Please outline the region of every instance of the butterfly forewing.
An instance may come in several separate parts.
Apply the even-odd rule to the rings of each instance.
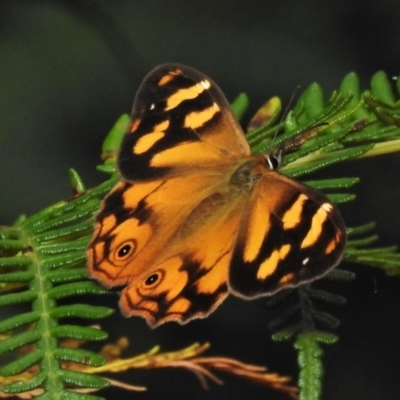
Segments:
[[[164,176],[188,173],[193,169],[230,164],[234,159],[250,154],[250,150],[239,125],[233,115],[226,99],[218,87],[207,77],[199,72],[187,67],[175,64],[167,64],[154,69],[145,79],[139,89],[132,111],[132,121],[129,131],[124,137],[118,160],[119,169],[123,178],[129,181],[156,179]]]

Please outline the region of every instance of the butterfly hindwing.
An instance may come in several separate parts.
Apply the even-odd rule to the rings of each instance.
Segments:
[[[341,258],[346,240],[344,223],[336,207],[322,193],[273,171],[266,171],[253,195],[247,211],[243,218],[232,258],[229,274],[229,281],[232,292],[244,298],[253,298],[272,294],[284,288],[294,287],[323,275],[338,264]]]
[[[123,139],[118,160],[119,171],[124,179],[130,181],[157,179],[163,176],[186,173],[194,168],[231,164],[232,159],[250,154],[250,150],[240,127],[233,115],[228,103],[218,86],[207,77],[196,70],[176,64],[166,64],[155,69],[145,78],[137,93],[132,112],[132,122],[128,132]]]
[[[229,194],[216,196],[214,192],[210,192],[209,196],[198,203],[191,214],[187,216],[181,230],[169,244],[169,246],[144,275],[132,280],[121,294],[120,306],[126,316],[138,315],[145,317],[150,325],[155,326],[167,321],[172,320],[185,323],[195,318],[204,318],[217,307],[228,294],[227,276],[242,209],[244,199],[239,197],[233,202]]]

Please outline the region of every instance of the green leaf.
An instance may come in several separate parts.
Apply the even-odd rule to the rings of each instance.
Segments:
[[[85,254],[81,251],[72,251],[67,254],[53,255],[47,257],[43,262],[43,267],[50,270],[57,268],[63,267],[67,267],[73,265],[77,265],[80,263],[84,263],[86,259]]]
[[[88,365],[93,367],[97,367],[105,364],[107,360],[104,356],[88,351],[82,349],[64,348],[59,348],[54,351],[54,356],[57,360],[62,361],[66,361],[83,364],[84,365]]]
[[[82,294],[94,294],[98,295],[107,294],[108,292],[107,290],[99,286],[97,283],[88,281],[86,282],[79,282],[69,283],[49,289],[48,293],[48,297],[52,299],[57,300],[75,295]]]
[[[0,268],[5,267],[26,267],[30,265],[31,265],[32,261],[31,256],[26,256],[21,255],[13,257],[8,257],[0,258]]]
[[[28,344],[34,343],[38,341],[41,337],[41,332],[35,331],[27,331],[29,332],[20,333],[14,336],[8,338],[0,342],[0,354],[18,349]]]
[[[50,271],[46,273],[46,277],[50,282],[54,284],[58,283],[75,281],[85,279],[87,276],[87,269],[84,265],[82,267],[70,269],[61,269]]]
[[[371,82],[371,91],[372,95],[378,99],[386,104],[391,105],[395,105],[395,99],[393,93],[391,84],[385,72],[380,71],[373,75]]]
[[[36,292],[30,291],[27,291],[23,292],[8,294],[2,294],[0,297],[0,306],[8,305],[21,304],[19,303],[31,302],[36,299],[38,295]]]
[[[60,325],[51,328],[50,331],[51,335],[57,338],[65,338],[81,340],[85,340],[98,341],[107,339],[108,335],[107,333],[101,330],[89,327],[83,327],[75,325]]]
[[[81,178],[77,172],[73,168],[69,169],[69,174],[71,186],[72,186],[74,195],[76,195],[84,193],[86,189],[84,184]]]
[[[327,194],[327,196],[332,202],[338,204],[342,204],[351,201],[355,200],[356,196],[352,194]]]
[[[349,178],[339,178],[319,180],[307,181],[303,182],[309,186],[313,187],[318,190],[337,189],[346,189],[351,187],[358,183],[359,183],[360,179],[356,177],[353,177]]]
[[[249,106],[249,100],[248,96],[244,93],[240,93],[231,104],[231,106],[233,113],[239,121],[241,120],[244,114],[247,110]]]
[[[95,375],[92,375],[77,371],[65,370],[60,373],[60,377],[63,382],[69,385],[73,385],[79,387],[83,387],[101,389],[109,386],[109,382],[103,378]]]
[[[103,399],[105,398],[92,395],[76,392],[68,391],[70,392],[64,392],[61,397],[61,400],[105,400]],[[50,399],[48,400],[52,400],[54,399]]]
[[[328,333],[316,332],[312,332],[310,333],[303,333],[297,336],[294,346],[298,351],[298,363],[300,367],[300,374],[298,382],[300,391],[299,398],[301,400],[317,400],[321,398],[322,390],[322,378],[324,374],[324,370],[322,361],[323,351],[319,343],[334,344],[337,340],[337,336]]]
[[[17,375],[23,372],[34,365],[38,363],[42,360],[44,356],[44,352],[41,350],[35,350],[23,355],[19,357],[14,361],[9,363],[7,366],[0,368],[0,376],[10,376]]]
[[[102,146],[102,159],[104,160],[115,157],[119,149],[123,136],[127,132],[130,121],[130,116],[127,114],[122,114],[118,119],[113,127],[105,139]]]
[[[313,118],[320,115],[324,110],[324,96],[322,87],[316,83],[312,83],[305,91],[302,96],[302,100],[304,101],[304,110],[308,118],[312,119]]]
[[[0,321],[0,333],[8,332],[9,331],[17,328],[23,325],[30,324],[37,321],[40,317],[40,313],[38,312],[30,312],[28,313],[24,313],[10,317],[2,321]]]
[[[10,394],[15,393],[19,393],[28,392],[37,388],[43,385],[47,378],[47,373],[45,372],[40,372],[40,373],[36,375],[28,381],[22,381],[10,384],[2,385],[1,390],[5,392]]]
[[[70,305],[60,306],[56,308],[51,310],[50,315],[53,318],[59,319],[60,318],[69,318],[73,317],[77,318],[96,319],[101,319],[111,315],[114,311],[108,308],[99,306],[93,306],[86,304],[74,304]]]
[[[32,280],[35,276],[34,272],[33,270],[30,270],[26,271],[20,271],[16,272],[2,273],[0,276],[0,282],[9,282],[13,283],[22,282],[28,282]]]
[[[319,290],[311,288],[308,291],[308,296],[313,299],[325,302],[326,303],[337,304],[344,305],[346,302],[346,298],[340,295],[335,294],[328,292],[324,290]]]

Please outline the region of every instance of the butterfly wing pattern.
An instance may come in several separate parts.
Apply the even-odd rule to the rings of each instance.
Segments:
[[[123,140],[118,158],[121,181],[105,198],[96,219],[95,232],[88,248],[89,274],[107,287],[125,286],[121,292],[120,307],[125,316],[137,315],[146,319],[151,327],[172,320],[185,323],[192,319],[205,317],[217,307],[229,293],[248,299],[270,295],[284,288],[294,287],[317,278],[336,266],[341,258],[346,240],[344,224],[336,207],[321,193],[270,169],[264,157],[252,155],[248,143],[224,96],[216,84],[200,72],[179,64],[166,64],[155,69],[144,79],[134,102],[131,125]]]

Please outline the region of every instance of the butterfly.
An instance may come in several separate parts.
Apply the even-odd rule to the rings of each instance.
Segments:
[[[221,90],[211,79],[194,69],[178,64],[164,64],[150,72],[140,86],[134,102],[130,126],[122,141],[117,160],[120,181],[104,199],[95,222],[95,231],[87,249],[89,275],[106,287],[124,286],[120,294],[120,308],[125,316],[142,316],[152,328],[170,320],[184,324],[193,319],[207,317],[230,293],[245,299],[269,296],[285,288],[295,287],[320,277],[336,266],[341,259],[346,241],[345,227],[337,208],[322,193],[283,175],[273,169],[267,155],[252,155],[244,134]]]

